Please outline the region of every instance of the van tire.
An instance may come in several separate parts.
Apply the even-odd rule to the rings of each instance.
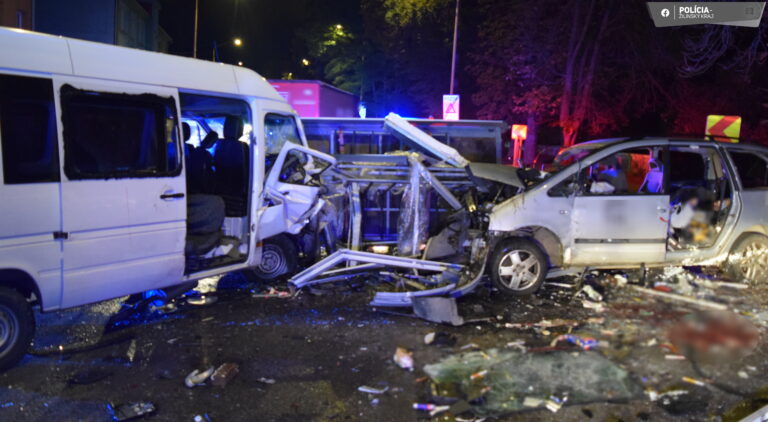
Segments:
[[[193,194],[189,196],[187,203],[187,232],[190,234],[207,234],[216,232],[220,230],[225,217],[225,205],[224,201],[221,197],[214,195]]]
[[[527,296],[536,292],[542,285],[549,267],[546,255],[533,240],[521,237],[507,239],[499,243],[491,256],[488,269],[493,284],[503,293],[510,296]],[[506,271],[510,275],[501,275]]]
[[[15,290],[5,287],[0,287],[0,371],[11,368],[20,361],[27,352],[33,339],[35,331],[35,321],[32,307],[25,297]]]
[[[765,283],[768,279],[768,237],[764,235],[755,233],[751,233],[743,236],[735,242],[723,267],[728,276],[734,281],[738,282],[757,283]]]
[[[295,273],[298,266],[299,251],[293,240],[284,235],[278,235],[264,241],[260,265],[252,269],[254,275],[259,279],[263,281],[269,281],[284,277],[290,276]]]

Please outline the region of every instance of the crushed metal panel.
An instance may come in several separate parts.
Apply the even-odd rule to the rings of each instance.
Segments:
[[[423,260],[414,258],[401,257],[358,251],[354,251],[347,249],[342,249],[337,251],[291,278],[288,283],[299,289],[309,285],[317,283],[316,278],[332,268],[344,262],[352,261],[356,263],[361,263],[378,264],[387,266],[428,271],[443,272],[447,270],[461,270],[464,266],[454,264]]]
[[[517,172],[518,168],[501,164],[487,163],[470,163],[468,169],[472,176],[520,188],[525,188],[525,184],[521,181]]]
[[[457,151],[449,146],[439,141],[411,124],[406,120],[394,113],[391,113],[385,117],[384,125],[397,133],[405,137],[417,145],[425,149],[436,156],[452,165],[459,167],[466,167],[470,162]]]

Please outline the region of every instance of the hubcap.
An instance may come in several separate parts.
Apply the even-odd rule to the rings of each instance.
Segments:
[[[18,337],[18,320],[11,310],[7,307],[3,305],[0,305],[0,356],[4,355],[16,341]]]
[[[541,265],[534,255],[527,251],[523,250],[514,250],[509,252],[501,259],[498,270],[499,278],[505,286],[513,290],[523,290],[531,286],[538,280],[541,270]]]
[[[752,242],[746,246],[739,259],[738,267],[743,278],[751,282],[760,282],[765,281],[768,276],[768,248],[764,245],[758,242]]]
[[[262,259],[258,269],[263,273],[271,275],[283,272],[286,264],[281,249],[273,245],[265,245],[262,252]]]

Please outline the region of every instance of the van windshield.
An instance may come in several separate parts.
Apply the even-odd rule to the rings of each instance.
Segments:
[[[265,116],[265,148],[267,156],[279,154],[285,143],[290,142],[298,145],[302,145],[300,134],[295,120],[292,116],[270,113]]]

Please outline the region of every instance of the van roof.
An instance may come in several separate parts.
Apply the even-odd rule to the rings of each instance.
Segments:
[[[237,66],[123,47],[44,34],[18,29],[0,27],[0,69],[26,71],[47,74],[69,75],[182,88],[187,89],[257,97],[285,102],[267,80],[252,70]]]

